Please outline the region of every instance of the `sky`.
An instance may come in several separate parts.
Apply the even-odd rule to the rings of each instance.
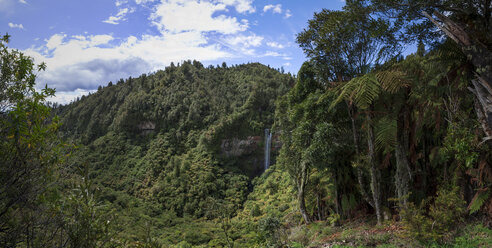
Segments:
[[[296,34],[306,28],[308,20],[324,8],[333,10],[342,9],[344,0],[0,0],[0,35],[7,33],[12,36],[8,47],[17,49],[34,58],[37,63],[45,62],[48,68],[38,74],[37,82],[40,89],[47,85],[57,90],[56,97],[49,101],[67,103],[79,96],[95,91],[99,85],[107,85],[110,81],[115,82],[122,78],[137,77],[144,73],[151,73],[164,68],[172,62],[176,64],[185,60],[197,60],[206,65],[221,65],[223,61],[230,65],[257,62],[295,74],[306,59],[302,51],[295,42]]]

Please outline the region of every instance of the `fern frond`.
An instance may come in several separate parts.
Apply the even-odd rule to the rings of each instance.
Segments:
[[[397,128],[397,124],[395,120],[391,119],[385,117],[380,119],[375,126],[375,143],[377,149],[381,151],[390,152],[393,150],[397,142],[396,138]]]
[[[486,189],[482,189],[477,192],[470,203],[468,207],[470,213],[474,213],[478,211],[489,198],[490,194],[490,190],[488,188]]]
[[[354,92],[354,91],[357,86],[353,79],[350,81],[340,86],[335,90],[339,92],[339,93],[338,97],[332,103],[329,108],[331,109],[329,110],[333,109],[336,105],[344,100],[350,100],[351,93]]]
[[[357,86],[356,91],[352,93],[354,102],[358,107],[362,109],[366,109],[379,97],[381,90],[380,84],[374,74],[370,73],[361,77],[355,78]]]
[[[398,92],[401,88],[408,87],[410,84],[405,77],[405,73],[399,70],[388,70],[377,73],[376,76],[377,80],[381,83],[381,88],[386,91],[392,94]]]

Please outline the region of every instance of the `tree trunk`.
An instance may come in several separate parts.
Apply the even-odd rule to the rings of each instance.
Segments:
[[[397,124],[397,143],[395,149],[396,164],[395,183],[398,198],[400,207],[407,208],[407,201],[409,190],[409,184],[412,177],[412,173],[409,165],[408,156],[409,141],[408,134],[410,126],[410,112],[409,107],[405,105],[400,111],[398,115]]]
[[[400,207],[407,208],[407,201],[409,190],[409,181],[410,183],[409,173],[407,168],[409,167],[405,149],[399,140],[395,148],[396,163],[395,184]]]
[[[475,108],[476,111],[483,130],[486,136],[483,141],[492,140],[492,52],[483,44],[478,41],[471,38],[465,30],[465,28],[450,19],[446,16],[434,10],[434,14],[442,23],[442,24],[437,21],[430,15],[424,11],[423,14],[449,37],[459,44],[463,51],[475,68],[476,72],[476,80],[472,81],[474,87],[469,89],[474,93],[477,101]]]
[[[340,203],[338,188],[338,181],[337,176],[338,174],[335,168],[335,172],[333,178],[334,182],[334,192],[335,210],[337,215],[341,216],[343,215],[342,210]]]
[[[358,130],[356,125],[355,108],[354,106],[347,103],[348,114],[349,114],[351,120],[351,124],[354,144],[357,159],[360,159],[360,140]],[[374,208],[374,203],[373,201],[366,190],[366,187],[364,181],[363,171],[361,167],[357,165],[356,169],[358,181],[360,189],[360,192],[364,200]]]
[[[307,212],[305,202],[305,186],[306,188],[308,178],[307,165],[304,161],[301,164],[301,174],[299,179],[298,177],[298,183],[297,181],[298,187],[298,195],[299,209],[304,220],[306,224],[307,224],[311,223],[311,219],[308,213]]]
[[[376,157],[374,143],[374,133],[372,123],[372,113],[367,113],[368,129],[367,127],[368,133],[368,146],[370,171],[372,196],[376,213],[378,226],[382,223],[381,206],[381,201],[380,178],[380,172],[377,167],[376,162]]]

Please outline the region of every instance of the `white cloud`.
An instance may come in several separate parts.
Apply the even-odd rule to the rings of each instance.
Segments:
[[[240,13],[253,13],[255,12],[255,8],[252,5],[253,0],[220,0],[218,1],[226,5],[233,6],[234,6],[236,11]]]
[[[291,65],[291,63],[289,62],[285,63],[284,62],[283,66],[288,67],[292,66]]]
[[[284,18],[286,19],[291,17],[292,15],[291,11],[290,11],[288,8],[285,12]]]
[[[261,46],[263,41],[264,37],[260,36],[255,35],[257,34],[254,34],[250,35],[238,35],[227,37],[224,40],[226,46],[230,49],[234,51],[236,55],[241,54],[252,56],[257,56],[254,48]]]
[[[270,47],[278,49],[282,49],[286,47],[285,46],[279,43],[275,42],[267,42],[267,45]]]
[[[287,56],[289,55],[285,53],[281,53],[274,51],[266,51],[265,53],[260,56],[261,57],[282,57],[282,59],[287,60],[291,60],[292,58]]]
[[[28,3],[24,0],[19,0],[19,3],[26,4]]]
[[[78,97],[80,97],[84,95],[88,95],[89,93],[93,93],[97,91],[98,90],[91,90],[77,89],[73,91],[57,91],[55,96],[48,99],[48,101],[52,102],[56,102],[62,104],[67,104],[74,100]]]
[[[229,53],[222,51],[218,45],[209,45],[204,35],[199,32],[192,31],[174,34],[169,33],[162,36],[155,36],[145,35],[139,38],[131,36],[114,45],[110,42],[117,40],[108,35],[85,36],[81,35],[69,37],[63,34],[54,34],[42,47],[32,48],[25,51],[27,55],[34,57],[37,63],[44,61],[47,65],[47,70],[40,73],[38,82],[42,85],[46,83],[60,91],[72,91],[76,89],[82,89],[86,90],[95,89],[99,85],[122,78],[138,75],[163,68],[171,62],[193,59],[207,61],[232,57]]]
[[[51,50],[61,45],[63,41],[63,39],[67,36],[64,34],[55,34],[47,40],[45,40],[46,42],[46,49],[47,47],[50,51]]]
[[[261,45],[264,38],[260,36],[254,34],[249,36],[241,35],[235,36],[226,38],[225,41],[230,44],[236,46],[236,45],[240,45],[246,47],[257,47]]]
[[[8,26],[11,28],[15,28],[24,29],[23,25],[21,24],[8,23]]]
[[[149,2],[153,2],[156,0],[135,0],[136,4],[140,4],[139,5],[148,3]]]
[[[151,15],[151,19],[154,25],[156,25],[162,33],[168,32],[177,33],[187,31],[208,32],[213,31],[224,34],[233,34],[247,29],[248,25],[244,23],[238,22],[236,18],[223,15],[214,16],[215,13],[219,11],[225,11],[227,6],[223,3],[215,3],[204,1],[176,0],[172,0],[166,1],[164,0],[156,6],[155,12]]]
[[[132,13],[136,10],[135,9],[123,8],[121,9],[119,9],[118,13],[114,16],[110,16],[108,19],[103,21],[105,23],[117,25],[115,24],[119,24],[120,21],[123,21],[127,19],[125,18],[128,13]]]
[[[284,55],[274,51],[268,51],[263,55],[261,55],[265,57],[269,56],[274,57],[280,57]]]
[[[91,35],[87,33],[69,36],[63,33],[54,34],[38,47],[33,47],[24,51],[28,55],[34,57],[37,63],[46,62],[47,70],[40,73],[38,81],[40,85],[46,84],[57,89],[57,102],[67,102],[72,99],[109,82],[154,71],[163,68],[171,63],[191,59],[195,59],[203,62],[221,60],[240,57],[247,55],[258,58],[266,56],[281,57],[285,55],[275,52],[259,53],[259,49],[264,43],[264,37],[259,36],[252,32],[246,33],[249,27],[248,19],[238,19],[231,14],[230,10],[234,9],[237,13],[244,14],[253,13],[255,9],[250,0],[135,0],[135,4],[144,4],[154,2],[149,19],[150,23],[158,28],[160,34],[123,37],[115,37],[109,34]],[[118,14],[108,18],[107,23],[116,24],[125,19],[126,15],[136,10],[130,7],[128,0],[117,0],[116,4],[119,9]]]
[[[273,5],[271,4],[269,5],[264,6],[263,11],[264,12],[269,12],[267,11],[272,10],[273,13],[281,14],[282,12],[282,5],[280,4]]]
[[[118,7],[124,4],[127,4],[128,2],[128,0],[116,0],[115,3],[116,6]]]

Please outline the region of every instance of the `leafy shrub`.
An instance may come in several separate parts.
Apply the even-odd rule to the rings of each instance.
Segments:
[[[426,214],[426,201],[422,202],[418,208],[414,203],[410,203],[406,209],[402,209],[401,214],[405,230],[406,230],[405,235],[423,242],[435,241],[440,242],[444,241],[451,235],[451,231],[455,228],[458,223],[463,221],[463,216],[466,210],[464,200],[461,199],[458,187],[453,187],[450,189],[443,188],[438,191],[433,203],[429,206],[429,210]]]
[[[256,217],[261,215],[261,211],[258,205],[256,203],[253,208],[251,210],[251,216]]]
[[[280,221],[277,217],[271,216],[267,216],[259,221],[258,224],[258,232],[262,238],[266,243],[269,246],[277,246],[278,243],[280,243],[280,230],[282,226]]]
[[[192,248],[192,245],[190,244],[186,241],[182,241],[173,247],[178,248]]]
[[[280,205],[278,209],[280,212],[284,212],[289,209],[289,205],[287,204],[284,204]]]
[[[291,229],[291,232],[289,236],[289,240],[294,243],[297,243],[306,247],[307,246],[310,244],[311,238],[309,234],[309,229],[304,226],[301,226]]]

